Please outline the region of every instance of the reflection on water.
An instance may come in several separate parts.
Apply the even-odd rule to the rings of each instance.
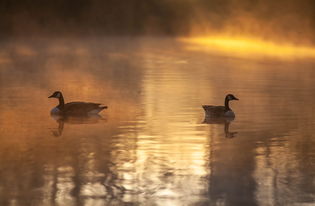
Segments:
[[[288,205],[315,204],[315,165],[314,108],[315,102],[314,61],[290,61],[274,59],[246,59],[215,55],[211,56],[202,52],[185,50],[180,43],[167,39],[83,39],[18,40],[2,42],[0,52],[0,166],[0,205],[220,205]],[[107,103],[110,109],[98,116],[86,118],[62,117],[50,117],[49,111],[55,104],[47,100],[47,96],[54,90],[62,90],[67,98],[66,102],[77,100]],[[220,104],[226,93],[237,93],[242,102],[233,105],[236,119],[204,119],[203,103]]]
[[[64,124],[95,124],[99,122],[101,120],[106,120],[101,116],[97,114],[83,116],[83,115],[70,116],[51,114],[51,116],[58,124],[58,128],[52,131],[53,135],[57,137],[57,136],[61,136],[64,128]]]
[[[229,128],[231,123],[235,118],[236,117],[224,117],[214,118],[207,116],[206,115],[203,121],[204,124],[219,124],[224,125],[224,129],[225,137],[228,138],[232,138],[236,136],[237,132],[231,132]]]

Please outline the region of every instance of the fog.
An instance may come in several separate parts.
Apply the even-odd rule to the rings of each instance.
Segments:
[[[315,1],[307,0],[281,0],[277,1],[267,0],[246,0],[242,1],[232,0],[142,0],[116,1],[112,0],[70,1],[58,0],[54,1],[30,0],[21,1],[13,0],[3,0],[0,4],[0,28],[2,37],[42,35],[49,36],[68,35],[72,36],[93,35],[117,35],[124,36],[128,35],[173,36],[188,36],[221,34],[233,36],[254,36],[258,38],[279,41],[288,41],[296,43],[314,43],[315,9]]]
[[[169,38],[75,38],[36,40],[15,39],[0,43],[0,205],[42,205],[46,206],[69,205],[89,206],[94,205],[288,205],[311,204],[315,202],[314,162],[315,158],[314,117],[314,64],[310,61],[295,61],[237,58],[209,54],[202,52],[185,50],[181,43]],[[103,103],[109,109],[101,113],[102,118],[96,119],[75,118],[57,119],[50,117],[49,112],[58,102],[47,98],[56,89],[62,91],[66,101],[90,101]],[[230,104],[238,117],[230,123],[205,121],[201,105],[211,103],[222,104],[226,93],[236,94],[240,101]]]
[[[314,113],[315,97],[314,44],[315,4],[309,0],[264,1],[260,0],[130,0],[126,1],[108,0],[47,1],[43,0],[8,0],[0,2],[0,196],[0,205],[77,205],[81,206],[100,205],[304,205],[315,203],[315,154]],[[101,103],[109,107],[96,118],[56,118],[49,113],[58,103],[56,99],[47,99],[55,90],[63,91],[65,102],[80,101]],[[201,104],[222,105],[227,93],[233,93],[241,100],[230,104],[237,117],[228,121],[206,119]]]

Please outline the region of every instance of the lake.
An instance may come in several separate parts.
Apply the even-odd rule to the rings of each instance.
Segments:
[[[99,38],[30,38],[1,40],[0,46],[0,205],[41,205],[93,206],[104,205],[157,205],[166,206],[197,205],[315,205],[315,61],[312,57],[285,58],[260,55],[254,57],[220,52],[190,49],[188,43],[166,38],[122,38],[117,37]],[[102,112],[100,117],[56,119],[50,115],[50,110],[57,105],[57,100],[46,98],[57,90],[62,91],[66,101],[86,101],[102,103],[109,107]],[[231,102],[231,106],[237,117],[231,122],[204,121],[203,104],[223,105],[227,93],[232,93],[241,100]]]

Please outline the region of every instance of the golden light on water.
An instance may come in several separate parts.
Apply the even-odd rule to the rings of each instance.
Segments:
[[[273,42],[256,39],[246,38],[235,38],[220,36],[212,36],[210,37],[183,38],[179,40],[189,43],[187,47],[188,50],[198,50],[227,53],[235,55],[246,56],[266,56],[286,58],[290,58],[294,57],[301,58],[315,58],[315,47],[302,46],[290,44],[278,44]]]

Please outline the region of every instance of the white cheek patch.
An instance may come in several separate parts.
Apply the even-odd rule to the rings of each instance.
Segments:
[[[57,93],[56,98],[60,98],[60,93]]]

